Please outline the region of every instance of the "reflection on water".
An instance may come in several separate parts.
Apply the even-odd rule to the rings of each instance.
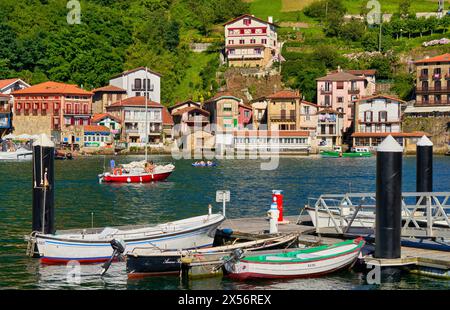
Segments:
[[[98,184],[97,175],[102,172],[104,162],[108,163],[111,158],[94,157],[56,163],[56,228],[61,229],[91,227],[93,218],[94,226],[105,226],[167,222],[206,213],[208,204],[212,203],[216,212],[221,210],[221,206],[215,204],[215,191],[221,189],[231,189],[231,200],[227,208],[227,217],[264,216],[270,206],[272,189],[283,189],[285,194],[285,214],[297,216],[309,197],[316,197],[325,193],[360,192],[373,192],[375,188],[375,158],[349,159],[323,159],[315,157],[281,158],[279,168],[274,171],[260,171],[260,161],[232,160],[219,161],[219,167],[208,169],[193,168],[190,161],[176,161],[176,170],[166,182],[150,184]],[[319,279],[300,279],[284,281],[236,282],[226,278],[213,278],[184,282],[177,276],[127,280],[124,263],[115,263],[103,278],[99,277],[100,265],[81,265],[81,284],[67,283],[67,268],[63,266],[43,266],[36,260],[25,257],[26,245],[22,238],[31,231],[31,185],[32,171],[30,162],[0,162],[0,187],[2,191],[0,198],[0,288],[53,289],[217,289],[421,289],[435,288],[449,289],[447,281],[410,275],[406,276],[398,283],[375,286],[365,285],[364,274],[345,271]],[[434,157],[434,183],[436,191],[448,191],[450,183],[450,157]],[[406,157],[404,163],[403,191],[415,191],[415,157]],[[131,161],[142,157],[116,157],[116,163]],[[167,162],[172,160],[166,157],[155,157],[154,161]]]

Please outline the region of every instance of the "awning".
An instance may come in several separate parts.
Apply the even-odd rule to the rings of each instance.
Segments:
[[[450,112],[450,106],[433,106],[419,107],[409,106],[405,109],[404,113],[433,113],[438,112],[436,113],[443,112]]]

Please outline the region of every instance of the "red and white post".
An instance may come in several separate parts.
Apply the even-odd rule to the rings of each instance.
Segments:
[[[277,204],[277,209],[278,207],[279,213],[278,224],[285,224],[289,223],[289,221],[285,221],[283,217],[283,191],[281,190],[273,190],[272,193],[272,202]]]

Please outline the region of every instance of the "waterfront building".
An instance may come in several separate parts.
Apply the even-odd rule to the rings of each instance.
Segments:
[[[353,130],[354,124],[354,102],[360,98],[370,96],[375,94],[374,77],[367,77],[363,71],[352,71],[358,75],[356,75],[342,70],[339,67],[338,70],[316,80],[317,84],[317,105],[322,109],[332,109],[343,115],[342,120],[343,121],[342,128],[343,132],[338,134],[338,136],[346,141],[336,141],[336,144],[346,143],[350,143],[349,138]]]
[[[95,148],[99,148],[103,147],[112,146],[113,142],[112,134],[109,128],[105,126],[99,125],[87,125],[83,127],[83,135],[84,147]]]
[[[244,131],[236,131],[232,134],[234,135],[233,144],[235,151],[239,152],[266,151],[278,151],[284,153],[288,152],[303,153],[309,153],[312,146],[312,140],[309,131],[293,131],[287,130],[283,131],[273,130],[248,130]]]
[[[126,94],[128,98],[135,97],[146,97],[150,100],[154,102],[161,103],[161,74],[144,67],[139,67],[122,73],[115,76],[111,79],[109,84],[116,87],[126,90]]]
[[[263,97],[258,98],[251,101],[251,105],[253,110],[253,118],[252,116],[253,124],[252,128],[256,130],[263,129],[267,129],[267,124],[268,122],[267,117],[267,113],[268,101],[267,97],[263,96]]]
[[[179,110],[181,110],[190,107],[194,107],[201,108],[201,103],[196,102],[191,100],[187,100],[187,101],[177,103],[174,105],[168,108],[169,111],[172,115]]]
[[[355,114],[357,117],[355,124],[355,131],[352,137],[354,146],[362,146],[369,147],[373,149],[386,137],[385,133],[401,133],[402,131],[401,125],[402,119],[401,107],[405,102],[397,98],[384,95],[376,95],[368,97],[362,98],[355,102]],[[365,135],[366,133],[370,133],[370,135]]]
[[[414,106],[410,106],[404,111],[407,116],[425,117],[428,116],[450,116],[450,53],[445,54],[434,57],[428,57],[414,62],[416,69],[416,101]]]
[[[181,109],[176,109],[172,110],[173,119],[176,126],[173,131],[173,138],[182,139],[183,147],[192,150],[200,150],[206,147],[212,147],[214,144],[214,138],[211,132],[209,116],[210,118],[210,112],[194,105],[192,106],[187,106]]]
[[[341,145],[344,123],[345,123],[344,118],[345,117],[344,113],[333,109],[330,107],[325,107],[317,112],[318,121],[317,126],[316,137],[318,141],[318,146],[325,148],[331,148],[336,145]]]
[[[162,141],[161,137],[163,128],[163,107],[160,103],[148,100],[147,103],[147,111],[145,108],[146,98],[141,96],[142,97],[133,97],[120,101],[114,103],[108,107],[106,109],[108,113],[122,120],[121,140],[127,142],[129,146],[144,147],[146,142],[146,136],[149,143],[154,143],[158,144]],[[148,127],[146,124],[146,117],[148,122]],[[146,133],[146,128],[147,126],[148,130]]]
[[[163,143],[167,140],[172,140],[173,138],[173,133],[172,135],[174,124],[173,118],[169,111],[167,107],[163,107],[162,110],[162,127]]]
[[[244,105],[242,99],[238,98],[227,92],[222,92],[204,102],[202,108],[210,113],[210,123],[216,125],[218,130],[223,131],[230,131],[244,128],[251,123],[251,108]],[[250,114],[240,115],[249,112]]]
[[[12,115],[10,101],[10,95],[0,93],[0,138],[9,133],[12,129]]]
[[[379,133],[369,132],[357,132],[351,135],[356,146],[365,146],[371,148],[372,150],[376,150],[376,148],[388,135],[392,135],[397,141],[401,145],[402,145],[405,151],[413,153],[416,151],[416,144],[420,138],[425,135],[431,138],[431,135],[425,132],[419,131],[413,132],[383,132]]]
[[[92,92],[94,93],[93,98],[93,114],[100,114],[106,112],[106,107],[110,106],[111,104],[116,102],[127,98],[127,92],[125,89],[111,85],[95,89]]]
[[[263,68],[272,66],[273,61],[281,59],[280,52],[280,46],[278,42],[277,27],[273,22],[273,18],[269,17],[267,22],[254,16],[246,14],[236,18],[230,21],[225,24],[225,54],[229,67],[258,67]]]
[[[120,139],[121,125],[121,119],[108,113],[101,113],[99,114],[94,114],[92,117],[91,124],[94,125],[104,126],[108,128],[115,139],[118,140]]]
[[[86,125],[90,125],[93,93],[84,90],[75,85],[49,81],[13,92],[14,100],[14,135],[29,134],[31,135],[44,133],[52,137],[55,142],[64,142],[70,144],[76,144],[80,145],[82,141],[82,127]]]

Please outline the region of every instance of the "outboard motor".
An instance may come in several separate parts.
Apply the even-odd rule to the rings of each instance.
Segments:
[[[114,259],[117,257],[120,262],[123,258],[123,254],[125,250],[125,243],[121,240],[112,239],[110,243],[112,248],[113,248],[113,253],[110,259],[102,266],[102,270],[101,275],[102,276],[106,273]]]

